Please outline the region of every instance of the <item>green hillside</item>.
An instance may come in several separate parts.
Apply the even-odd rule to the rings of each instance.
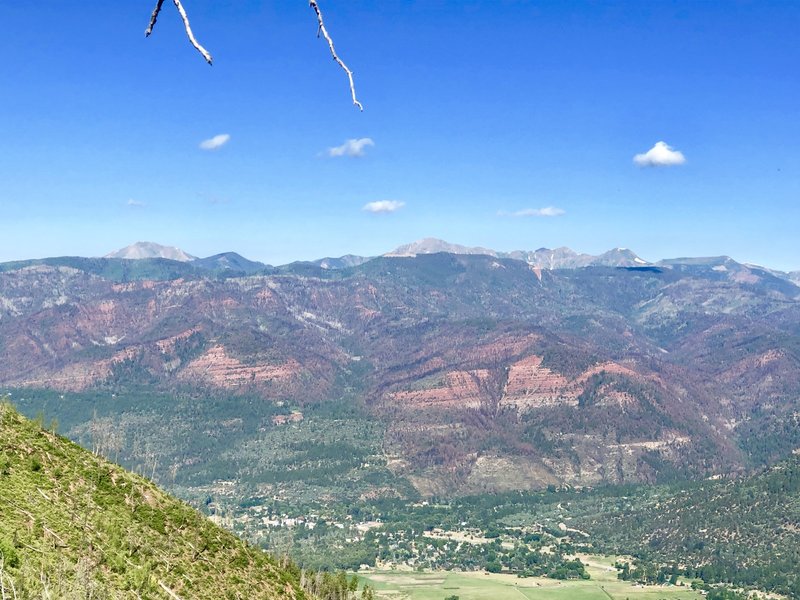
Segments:
[[[161,598],[300,599],[306,597],[301,590],[298,573],[281,567],[273,558],[248,545],[211,522],[191,508],[159,490],[154,484],[98,457],[62,437],[43,430],[36,422],[28,421],[3,402],[0,406],[0,563],[3,598]]]
[[[701,482],[660,494],[642,487],[642,492],[578,503],[573,508],[577,526],[588,530],[596,541],[595,550],[631,554],[638,558],[624,574],[632,580],[657,581],[665,565],[681,564],[685,575],[701,578],[708,583],[723,583],[772,591],[794,598],[800,597],[800,456],[794,455],[760,474],[747,478]]]

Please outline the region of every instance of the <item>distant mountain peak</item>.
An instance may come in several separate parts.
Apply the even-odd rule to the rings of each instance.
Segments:
[[[644,266],[652,264],[642,259],[632,251],[627,248],[618,247],[608,251],[596,257],[592,264],[596,265],[628,267],[633,266]]]
[[[183,262],[189,262],[197,258],[174,246],[166,246],[151,242],[138,242],[106,255],[105,258],[116,258],[136,260],[137,259],[162,258]]]
[[[250,260],[235,252],[230,251],[203,258],[194,258],[192,261],[192,266],[213,271],[237,271],[249,274],[257,273],[269,267],[261,262]]]
[[[474,254],[494,256],[499,254],[495,251],[490,249],[479,247],[469,247],[450,243],[440,239],[434,238],[425,238],[411,243],[400,246],[394,250],[385,254],[384,256],[393,257],[409,257],[416,256],[420,254],[432,254],[442,252],[454,254]]]
[[[365,257],[351,254],[347,254],[339,257],[326,257],[309,262],[326,270],[331,270],[342,269],[357,266],[369,261],[372,260],[372,257]]]

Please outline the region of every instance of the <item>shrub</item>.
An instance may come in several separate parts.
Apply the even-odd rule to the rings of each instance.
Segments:
[[[19,566],[19,558],[13,544],[5,538],[0,538],[0,559],[2,559],[4,566],[7,567],[14,568]]]

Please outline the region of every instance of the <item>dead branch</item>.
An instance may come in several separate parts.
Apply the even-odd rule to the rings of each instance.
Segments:
[[[345,72],[348,78],[352,100],[354,105],[363,111],[363,105],[358,101],[355,88],[353,73],[336,53],[333,41],[326,28],[317,0],[309,0],[310,7],[314,10],[318,23],[318,38],[321,34],[327,42],[333,59]],[[196,39],[191,28],[188,16],[180,0],[172,0],[180,15],[188,38],[193,47],[200,53],[209,65],[213,64],[212,56]],[[152,13],[149,24],[145,32],[146,37],[150,36],[158,19],[164,0],[158,0]]]
[[[44,551],[40,549],[34,547],[20,541],[19,544],[24,547],[32,551],[36,552],[40,554],[44,554]]]
[[[48,581],[42,566],[42,568],[40,571],[40,580],[42,584],[42,595],[45,600],[50,600],[51,596],[47,585]]]
[[[350,88],[353,104],[363,111],[363,105],[357,100],[352,70],[351,71],[346,65],[338,56],[335,50],[333,41],[326,29],[322,15],[318,5],[317,0],[309,0],[309,4],[314,11],[318,21],[318,38],[320,34],[325,38],[329,46],[333,60],[338,63],[348,76]]]
[[[0,591],[2,600],[11,600],[12,597],[13,600],[17,600],[18,596],[14,585],[14,581],[10,574],[6,574],[4,570],[4,558],[0,557]],[[10,590],[13,595],[10,599],[6,592],[5,581],[7,579],[10,586]]]
[[[160,580],[157,581],[159,585],[172,599],[177,600],[181,600],[180,596],[179,596],[165,584]]]
[[[43,530],[61,543],[63,547],[68,547],[67,543],[57,534],[52,530],[45,526],[43,526]]]
[[[186,33],[189,40],[192,45],[203,57],[209,65],[213,64],[213,60],[210,54],[196,39],[193,33],[188,16],[182,5],[181,0],[172,0],[183,22]],[[158,0],[151,16],[149,25],[145,32],[146,38],[150,35],[157,21],[164,0]]]
[[[180,0],[173,0],[174,3],[183,21],[187,36],[192,45],[197,49],[209,65],[211,65],[213,61],[212,57],[205,48],[198,43],[194,36],[190,26],[188,16],[181,3]]]
[[[157,4],[155,8],[152,13],[149,25],[145,32],[145,36],[148,37],[151,35],[153,28],[156,23],[159,14],[163,4],[163,0],[158,0]]]

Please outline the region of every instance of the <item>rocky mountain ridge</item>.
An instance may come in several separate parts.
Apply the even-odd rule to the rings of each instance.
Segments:
[[[567,247],[562,247],[554,249],[543,248],[533,251],[521,251],[501,252],[481,247],[468,247],[450,243],[434,238],[426,238],[401,246],[383,256],[390,257],[412,257],[425,254],[446,253],[465,255],[483,255],[520,260],[536,267],[549,270],[578,268],[590,266],[608,266],[629,267],[644,266],[650,264],[628,249],[622,248],[616,248],[596,256],[578,253]]]
[[[663,259],[653,263],[644,260],[628,248],[615,248],[598,255],[579,253],[567,247],[550,248],[540,248],[534,251],[522,250],[503,252],[481,247],[469,247],[434,238],[425,238],[401,246],[381,256],[388,257],[412,257],[429,254],[444,253],[460,255],[482,255],[520,260],[535,267],[548,270],[581,268],[592,266],[629,267],[692,265],[716,266],[721,270],[727,266],[740,265],[729,256],[704,257],[690,257]],[[159,245],[151,242],[140,242],[109,254],[104,258],[145,259],[164,258],[188,263],[202,270],[229,271],[245,274],[267,271],[276,268],[261,262],[249,260],[234,252],[227,252],[204,258],[195,257],[178,248]],[[300,261],[281,267],[285,269],[297,265],[309,265],[332,270],[356,267],[377,258],[348,254],[340,257],[326,257],[310,261]],[[766,269],[758,265],[746,265],[756,269],[768,270],[776,276],[795,282],[800,282],[800,271],[788,272]]]

